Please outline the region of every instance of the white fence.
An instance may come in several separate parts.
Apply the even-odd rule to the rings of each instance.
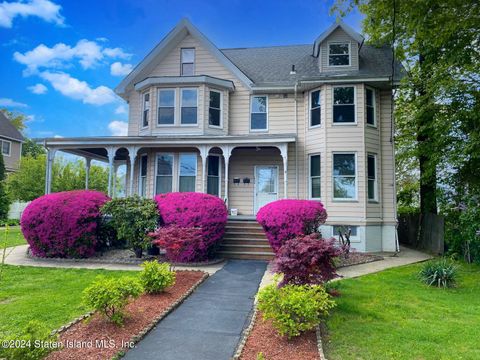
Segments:
[[[16,201],[10,205],[8,216],[8,219],[20,219],[23,212],[30,202],[22,202]]]

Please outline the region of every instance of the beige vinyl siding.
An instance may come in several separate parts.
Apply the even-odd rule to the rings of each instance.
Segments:
[[[9,139],[3,138],[1,138],[1,140],[10,142],[10,154],[9,156],[5,155],[3,155],[3,157],[5,168],[8,172],[14,171],[18,170],[19,166],[19,160],[20,162],[22,144],[20,142]]]
[[[358,43],[339,27],[323,41],[320,47],[319,64],[321,72],[335,71],[348,70],[359,70],[358,49],[359,51]],[[328,45],[330,43],[335,43],[337,42],[346,42],[350,43],[350,66],[329,66],[328,57],[329,50]]]
[[[140,92],[132,91],[129,96],[129,101],[128,103],[129,107],[128,136],[138,136],[140,128],[143,111],[142,106],[142,95]]]

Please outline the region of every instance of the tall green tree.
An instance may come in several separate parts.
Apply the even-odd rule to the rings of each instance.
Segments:
[[[480,62],[480,3],[475,0],[338,0],[332,10],[342,16],[356,6],[365,16],[363,27],[370,43],[380,45],[394,45],[396,58],[403,62],[408,72],[399,90],[396,106],[397,144],[399,148],[399,163],[410,157],[410,166],[418,166],[420,209],[422,213],[437,213],[438,181],[444,182],[446,174],[456,177],[457,189],[473,186],[480,181],[478,176],[470,176],[480,164],[479,155],[479,114],[478,110]],[[410,175],[416,176],[415,171],[411,171]]]

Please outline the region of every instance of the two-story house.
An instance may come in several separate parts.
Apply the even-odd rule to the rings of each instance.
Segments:
[[[116,93],[129,104],[128,137],[57,138],[44,140],[49,151],[46,192],[50,191],[52,161],[57,149],[87,157],[87,170],[92,158],[110,163],[110,185],[114,176],[114,165],[122,161],[127,163],[127,193],[151,197],[157,194],[175,191],[193,191],[210,193],[224,199],[229,209],[241,216],[254,216],[265,203],[284,198],[322,200],[328,212],[328,221],[322,230],[325,236],[336,235],[336,225],[352,226],[352,244],[360,251],[393,251],[396,247],[396,230],[393,125],[392,120],[392,87],[399,79],[400,65],[394,63],[396,74],[392,82],[392,56],[390,48],[377,48],[364,44],[364,38],[342,22],[335,23],[310,44],[304,45],[249,48],[219,49],[185,18],[154,48],[116,88]]]
[[[14,172],[18,170],[22,151],[22,145],[24,141],[24,138],[18,129],[16,128],[2,111],[0,111],[0,147],[6,171],[9,172]]]

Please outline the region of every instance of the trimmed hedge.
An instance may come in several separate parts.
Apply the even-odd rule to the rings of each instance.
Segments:
[[[166,226],[175,225],[181,228],[200,228],[201,242],[195,246],[195,253],[184,254],[184,257],[181,253],[178,257],[196,262],[206,260],[213,257],[216,246],[223,237],[227,220],[227,210],[223,201],[219,198],[209,194],[190,192],[177,192],[158,195],[155,197],[160,217],[160,222],[161,226]],[[193,250],[189,246],[188,251]]]
[[[100,207],[110,199],[104,193],[96,191],[79,190],[55,193],[42,196],[32,201],[23,212],[21,222],[22,233],[29,244],[32,254],[39,257],[85,258],[93,255],[99,242],[98,237],[99,224],[101,219]]]
[[[257,214],[257,221],[262,225],[270,244],[276,253],[286,241],[301,235],[308,235],[318,231],[319,226],[326,222],[327,217],[327,213],[320,201],[306,200],[283,199],[269,203],[261,208]]]

